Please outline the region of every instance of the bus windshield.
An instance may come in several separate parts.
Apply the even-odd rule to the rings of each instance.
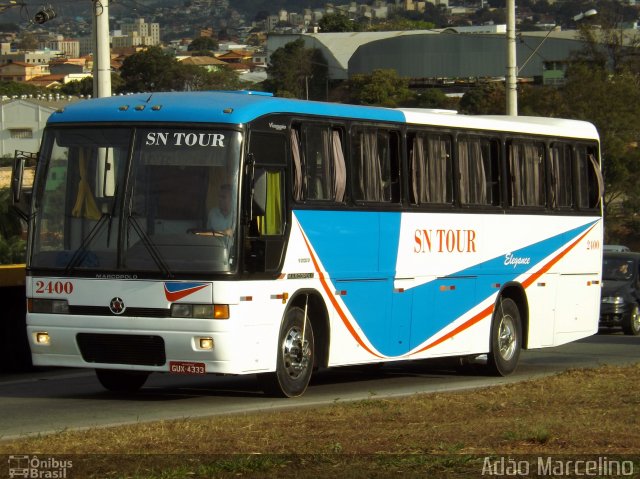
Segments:
[[[30,267],[35,268],[58,269],[68,274],[74,271],[160,274],[163,278],[178,273],[228,272],[235,268],[239,168],[241,137],[239,132],[218,129],[152,128],[115,128],[52,128],[47,131],[43,140],[33,212],[33,245],[30,252]]]

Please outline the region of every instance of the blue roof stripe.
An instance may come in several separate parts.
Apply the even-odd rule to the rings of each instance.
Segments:
[[[357,106],[333,103],[296,100],[239,92],[209,91],[211,92],[169,92],[151,93],[86,100],[71,104],[50,116],[48,124],[57,124],[83,122],[171,122],[243,124],[270,113],[286,113],[395,122],[405,122],[405,115],[401,111],[386,108]]]

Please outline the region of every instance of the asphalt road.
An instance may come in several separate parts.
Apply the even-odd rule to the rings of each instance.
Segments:
[[[382,367],[369,366],[340,368],[316,373],[304,397],[292,399],[276,399],[265,397],[258,388],[254,376],[238,377],[152,375],[143,389],[136,395],[118,396],[103,390],[91,370],[65,369],[48,370],[24,375],[0,375],[0,438],[5,439],[19,436],[93,427],[158,420],[306,406],[370,398],[394,397],[424,392],[462,390],[523,380],[572,368],[587,368],[605,364],[626,364],[640,362],[640,337],[629,337],[618,333],[594,336],[565,346],[523,352],[518,370],[508,378],[487,377],[473,371],[457,372],[450,361],[434,360],[405,363],[390,363]]]

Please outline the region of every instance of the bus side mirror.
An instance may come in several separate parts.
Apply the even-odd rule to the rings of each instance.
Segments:
[[[19,155],[19,152],[16,151],[13,164],[11,180],[11,186],[13,202],[14,204],[18,204],[20,200],[22,192],[22,185],[24,173],[25,158]]]
[[[32,178],[35,174],[35,169],[37,162],[38,154],[34,153],[17,150],[15,152],[12,170],[10,188],[11,186],[13,208],[16,213],[21,217],[26,220],[28,216],[32,194],[32,186],[31,184]],[[29,173],[27,176],[25,186],[25,173]]]

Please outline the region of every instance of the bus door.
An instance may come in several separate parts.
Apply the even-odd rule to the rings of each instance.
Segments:
[[[285,213],[285,195],[284,168],[286,156],[286,144],[283,135],[253,132],[250,137],[249,152],[246,167],[247,193],[248,192],[244,215],[248,221],[245,257],[245,270],[251,272],[276,272],[282,264],[285,241],[284,233],[286,220]]]

